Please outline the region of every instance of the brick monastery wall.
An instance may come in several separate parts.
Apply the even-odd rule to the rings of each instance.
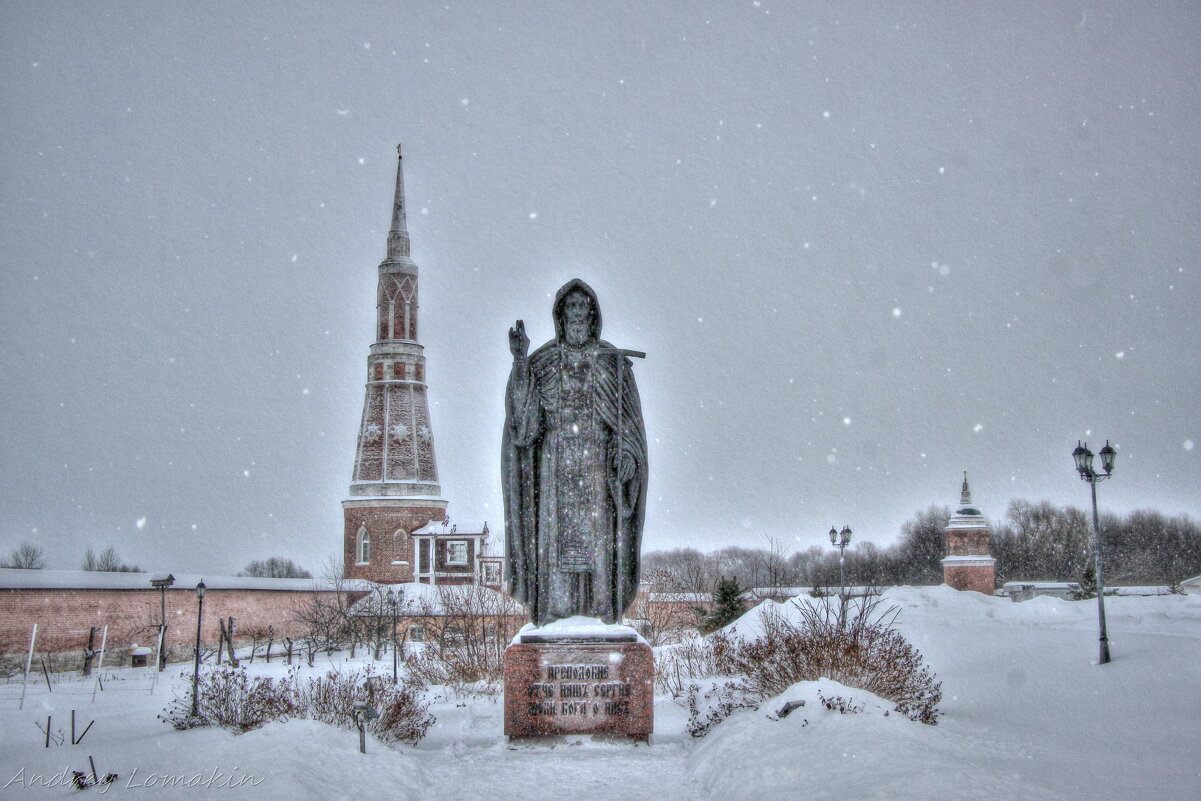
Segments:
[[[33,623],[39,624],[34,656],[55,654],[80,655],[87,643],[89,627],[97,627],[95,647],[100,648],[102,626],[109,625],[106,664],[120,656],[120,664],[128,664],[127,651],[132,644],[155,647],[160,616],[160,595],[158,589],[20,589],[4,588],[0,590],[0,673],[18,661],[23,669]],[[292,620],[293,611],[309,602],[315,593],[329,594],[333,591],[302,591],[242,589],[208,589],[204,599],[202,638],[203,643],[216,643],[219,638],[219,620],[234,616],[238,645],[246,634],[273,626],[276,639],[301,636],[303,628]],[[167,630],[166,647],[170,659],[191,659],[196,633],[197,597],[194,588],[170,589],[165,592]]]

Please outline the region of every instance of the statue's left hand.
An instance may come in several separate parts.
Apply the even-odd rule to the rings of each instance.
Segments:
[[[626,483],[633,479],[636,471],[636,465],[634,459],[627,457],[623,459],[620,449],[613,456],[611,460],[614,468],[617,470],[618,478],[621,483]]]

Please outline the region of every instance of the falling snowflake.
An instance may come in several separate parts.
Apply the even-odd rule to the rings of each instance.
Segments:
[[[403,424],[398,423],[390,426],[390,433],[393,439],[397,441],[403,441],[408,436],[409,430],[407,426]]]
[[[367,442],[372,443],[376,442],[381,438],[382,432],[380,426],[374,423],[370,423],[364,430],[364,438]]]

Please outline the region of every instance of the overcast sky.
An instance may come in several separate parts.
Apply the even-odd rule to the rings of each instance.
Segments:
[[[313,570],[339,547],[373,325],[377,265],[385,254],[397,141],[404,143],[413,256],[420,268],[422,320],[438,466],[453,521],[500,527],[499,448],[509,325],[522,317],[535,347],[551,336],[550,301],[560,284],[577,275],[598,290],[608,340],[649,354],[635,365],[651,444],[651,487],[644,547],[821,544],[831,523],[886,545],[918,508],[957,502],[962,470],[969,471],[978,506],[996,520],[1014,496],[1084,506],[1089,499],[1069,456],[1079,438],[1120,448],[1116,477],[1098,488],[1102,509],[1201,513],[1200,332],[1201,6],[1193,2],[867,3],[386,2],[4,3],[0,8],[0,414],[0,551],[29,539],[46,547],[51,567],[77,568],[86,545],[111,545],[144,568],[228,574],[256,557],[289,556]]]

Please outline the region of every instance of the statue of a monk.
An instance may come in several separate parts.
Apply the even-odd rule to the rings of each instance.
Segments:
[[[595,292],[582,280],[574,279],[559,289],[553,305],[555,339],[528,355],[529,343],[521,319],[509,332],[513,364],[507,388],[502,467],[506,530],[506,553],[509,594],[526,605],[536,626],[577,614],[618,623],[636,595],[639,578],[639,560],[647,481],[647,446],[639,399],[628,355],[644,355],[618,349],[600,339],[601,315]]]

